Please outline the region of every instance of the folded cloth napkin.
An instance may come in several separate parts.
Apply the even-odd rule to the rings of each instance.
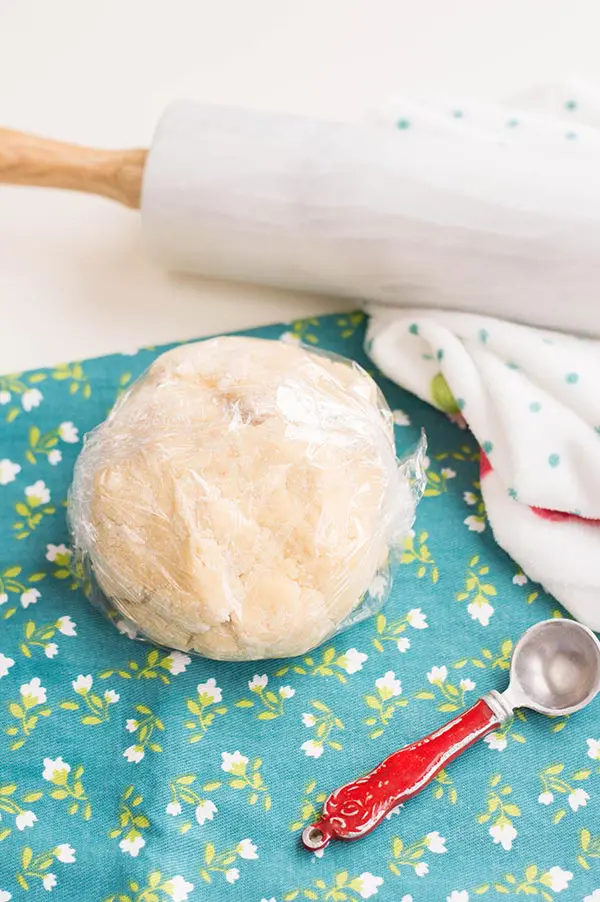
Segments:
[[[528,576],[551,592],[575,617],[598,631],[600,626],[600,341],[563,335],[472,314],[407,309],[403,311],[374,307],[367,335],[367,352],[387,377],[470,427],[481,448],[481,494],[494,536]],[[465,492],[465,501],[475,509],[464,521],[470,530],[486,529],[477,493]],[[475,613],[479,619],[487,617],[484,606]]]

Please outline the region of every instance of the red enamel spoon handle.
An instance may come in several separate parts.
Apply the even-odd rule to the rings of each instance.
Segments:
[[[412,797],[431,781],[440,770],[479,739],[499,726],[500,720],[484,699],[480,699],[470,708],[436,731],[392,754],[366,775],[334,791],[325,802],[321,819],[303,832],[302,839],[306,848],[313,851],[325,847],[332,838],[350,840],[361,838],[375,828],[393,808]]]

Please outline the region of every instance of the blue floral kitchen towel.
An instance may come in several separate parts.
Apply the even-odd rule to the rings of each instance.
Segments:
[[[301,659],[244,664],[217,663],[131,641],[88,605],[70,562],[64,503],[82,436],[105,417],[113,401],[164,348],[150,348],[133,355],[116,355],[0,379],[0,901],[45,899],[49,890],[64,902],[176,902],[205,899],[244,902],[307,900],[401,902],[461,902],[524,894],[542,899],[597,900],[600,894],[600,702],[574,717],[552,720],[533,714],[521,715],[465,755],[368,837],[355,843],[334,843],[318,858],[299,847],[300,829],[315,818],[326,794],[469,705],[482,691],[505,686],[511,649],[522,631],[538,620],[562,614],[556,602],[521,574],[490,536],[480,493],[476,441],[446,416],[380,377],[379,381],[395,414],[399,451],[413,445],[423,425],[430,439],[427,487],[391,598],[381,613]],[[354,358],[368,368],[361,313],[259,329],[253,334],[274,339],[283,335]],[[482,530],[468,528],[477,517]]]

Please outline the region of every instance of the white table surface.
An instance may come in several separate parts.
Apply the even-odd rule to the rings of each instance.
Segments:
[[[572,73],[600,80],[598,41],[600,7],[594,0],[314,0],[0,0],[0,125],[106,147],[147,146],[160,112],[171,98],[178,97],[341,119],[358,119],[388,92],[398,90],[418,96],[443,92],[496,98],[540,81],[554,81]],[[104,200],[60,192],[0,187],[0,373],[285,319],[347,307],[347,302],[168,275],[142,256],[139,215]]]

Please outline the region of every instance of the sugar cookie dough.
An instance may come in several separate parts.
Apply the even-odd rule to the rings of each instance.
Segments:
[[[243,660],[299,655],[316,646],[349,620],[361,619],[357,608],[371,588],[376,599],[384,594],[391,548],[402,541],[413,521],[415,502],[407,477],[395,459],[392,416],[374,381],[357,365],[283,342],[227,337],[182,346],[161,355],[118,403],[106,421],[89,435],[76,466],[69,513],[76,551],[87,563],[105,604],[132,621],[151,641],[218,659]]]

